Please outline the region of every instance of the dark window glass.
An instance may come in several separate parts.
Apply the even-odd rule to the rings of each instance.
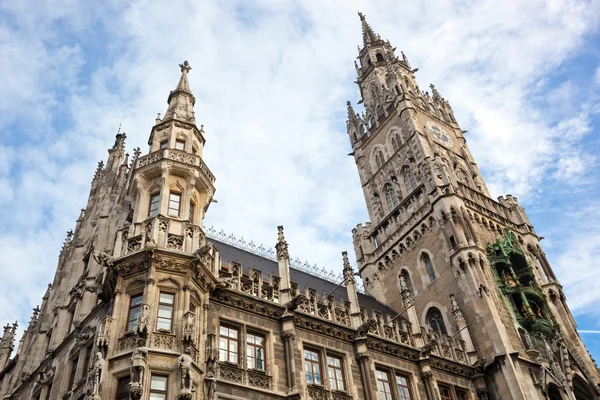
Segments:
[[[447,386],[442,385],[438,385],[439,389],[440,397],[441,395],[441,400],[454,400],[453,396],[452,395],[451,388]]]
[[[431,281],[435,280],[436,279],[436,275],[433,266],[432,262],[429,255],[427,253],[423,253],[422,257],[422,261],[424,265],[430,280]]]
[[[77,371],[78,361],[79,363],[79,357],[75,357],[71,362],[69,374],[68,389],[69,391],[72,388],[75,382]]]
[[[129,390],[130,376],[126,376],[126,377],[119,378],[117,383],[116,400],[129,400]]]
[[[168,146],[168,141],[164,141],[160,143],[160,149],[163,150],[161,149],[166,149]]]
[[[432,307],[427,313],[427,322],[431,330],[440,334],[448,334],[444,323],[443,317],[439,309]]]

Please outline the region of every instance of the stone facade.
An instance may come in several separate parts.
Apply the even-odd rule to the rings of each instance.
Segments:
[[[181,80],[169,95],[167,111],[151,130],[148,155],[136,148],[132,161],[125,152],[125,134],[118,133],[105,164],[100,162],[91,186],[88,203],[65,240],[54,279],[13,354],[17,324],[7,325],[0,343],[0,394],[4,399],[37,400],[179,399],[196,400],[231,399],[395,400],[418,399],[598,399],[599,373],[577,334],[561,288],[541,249],[538,237],[515,197],[509,196],[492,201],[449,105],[432,86],[432,95],[419,90],[407,57],[397,58],[390,43],[379,39],[361,14],[364,45],[359,54],[358,81],[366,114],[358,115],[348,102],[348,129],[371,220],[352,231],[359,269],[355,272],[343,252],[339,278],[291,260],[283,228],[279,226],[274,251],[202,227],[202,222],[215,194],[215,178],[202,159],[206,133],[196,125],[193,96],[188,83],[189,63],[181,63]],[[359,273],[364,282],[364,293],[356,279]]]

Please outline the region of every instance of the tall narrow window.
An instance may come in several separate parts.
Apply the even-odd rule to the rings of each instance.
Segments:
[[[189,207],[189,211],[188,220],[192,223],[193,223],[195,210],[195,203],[192,201],[190,201]]]
[[[90,366],[90,362],[92,355],[93,347],[93,343],[89,345],[88,345],[85,350],[83,362],[82,367],[83,374],[86,375],[87,371]]]
[[[439,389],[440,397],[441,395],[441,400],[454,400],[454,398],[452,394],[451,388],[447,386],[443,385],[438,385]]]
[[[376,370],[376,374],[377,386],[380,400],[393,400],[392,392],[392,388],[390,384],[389,373],[385,371]]]
[[[220,326],[220,360],[229,362],[238,364],[238,355],[239,333],[237,329],[224,326]]]
[[[150,391],[150,395],[149,400],[167,400],[168,384],[168,376],[156,375],[152,374],[151,379]]]
[[[68,385],[68,390],[71,390],[75,382],[77,372],[77,368],[79,360],[78,356],[71,361],[70,366],[69,376]]]
[[[426,253],[423,253],[422,258],[422,262],[426,270],[429,277],[430,281],[432,281],[436,279],[436,275],[433,266],[430,256]]]
[[[395,151],[399,150],[400,146],[400,142],[399,135],[397,134],[393,134],[392,137],[392,146],[394,150]]]
[[[172,326],[173,313],[174,301],[174,294],[168,293],[160,292],[159,296],[159,300],[157,322],[157,329],[162,330],[166,330],[170,331]]]
[[[151,217],[157,216],[159,212],[160,197],[160,193],[155,193],[150,196],[149,215]]]
[[[382,152],[381,151],[377,151],[375,155],[375,159],[377,167],[377,168],[381,168],[385,162],[384,156]]]
[[[180,150],[185,150],[185,141],[181,140],[176,140],[175,147],[175,149]]]
[[[339,357],[329,356],[328,355],[327,360],[328,375],[331,389],[334,390],[345,391],[344,373],[343,375],[342,361]]]
[[[427,313],[426,320],[428,325],[431,330],[440,334],[446,335],[447,331],[445,325],[442,314],[440,310],[432,306]]]
[[[322,383],[321,379],[320,364],[320,353],[312,350],[308,350],[304,349],[304,360],[306,381],[308,384],[312,384],[321,385]]]
[[[414,293],[411,280],[409,274],[407,270],[403,269],[400,274],[401,277],[403,278],[409,292],[414,295]]]
[[[405,168],[403,174],[403,178],[405,187],[407,191],[407,193],[411,193],[417,186],[417,184],[413,174],[412,173],[408,168]]]
[[[388,209],[390,212],[396,208],[399,204],[399,201],[396,193],[391,184],[387,183],[384,187],[384,191]]]
[[[265,370],[264,362],[265,358],[265,354],[264,337],[260,335],[250,334],[250,332],[247,336],[247,368],[252,369]]]
[[[167,140],[160,142],[160,150],[166,149],[168,146],[168,140]]]
[[[116,400],[129,400],[129,390],[130,376],[126,376],[118,379],[117,385]]]
[[[174,192],[170,192],[169,197],[169,202],[168,215],[178,217],[179,215],[181,198],[181,194],[179,193]]]
[[[461,389],[457,389],[455,390],[456,392],[457,400],[468,400],[468,395],[467,391]]]
[[[399,400],[410,400],[412,399],[411,394],[410,383],[409,385],[408,377],[403,375],[398,374],[397,376],[396,374],[396,384],[398,391],[399,396]]]
[[[141,308],[143,296],[141,294],[131,297],[128,316],[127,331],[132,331],[136,330],[138,326],[138,320]]]

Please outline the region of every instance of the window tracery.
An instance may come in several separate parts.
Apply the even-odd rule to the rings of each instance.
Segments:
[[[426,321],[428,326],[432,331],[436,332],[441,335],[447,335],[447,331],[445,325],[441,311],[437,307],[433,307],[428,310],[426,317]]]

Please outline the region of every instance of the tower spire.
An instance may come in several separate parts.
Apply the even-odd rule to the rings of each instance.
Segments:
[[[195,124],[195,114],[193,108],[195,104],[195,98],[189,87],[188,76],[189,71],[192,69],[187,60],[180,64],[179,65],[182,74],[175,90],[171,91],[167,101],[169,106],[161,122],[165,122],[170,119],[175,119]]]
[[[358,14],[361,20],[362,28],[363,42],[364,46],[366,46],[372,42],[377,40],[381,40],[379,35],[375,33],[366,20],[366,16],[362,13],[358,11]]]

